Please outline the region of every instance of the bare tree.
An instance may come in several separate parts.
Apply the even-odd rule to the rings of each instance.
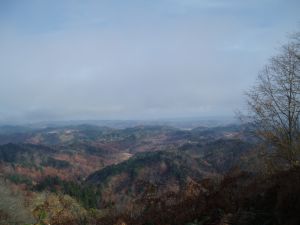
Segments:
[[[280,54],[270,59],[269,63],[265,67],[258,77],[257,82],[247,93],[247,103],[249,107],[249,113],[248,117],[253,124],[257,135],[264,140],[267,145],[275,150],[275,155],[286,162],[291,167],[299,164],[300,144],[300,128],[299,124],[300,110],[300,56],[299,51],[300,47],[300,36],[298,32],[292,37],[290,42],[281,48]]]

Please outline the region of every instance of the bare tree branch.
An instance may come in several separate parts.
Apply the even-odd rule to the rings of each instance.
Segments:
[[[256,134],[268,144],[270,148],[276,149],[276,155],[287,162],[291,166],[298,165],[300,156],[300,128],[299,124],[300,112],[300,41],[300,33],[297,33],[292,37],[290,42],[282,47],[280,54],[272,58],[271,59],[266,67],[259,75],[256,83],[251,90],[246,93],[248,106],[249,110],[248,119],[254,126],[256,130]]]

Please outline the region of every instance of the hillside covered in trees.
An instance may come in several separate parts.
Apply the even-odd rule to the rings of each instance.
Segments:
[[[22,128],[9,134],[2,132],[0,138],[3,142],[0,148],[0,161],[1,183],[3,199],[0,206],[1,223],[6,224],[43,224],[47,223],[54,224],[178,224],[254,224],[258,223],[277,224],[288,216],[293,224],[298,224],[297,207],[299,200],[298,192],[300,173],[298,168],[271,174],[257,146],[260,140],[254,137],[248,125],[232,125],[220,127],[204,127],[188,130],[159,126],[148,126],[120,129],[113,129],[87,125],[82,126],[55,127],[43,129],[37,128],[24,132]],[[9,138],[9,143],[3,140]]]

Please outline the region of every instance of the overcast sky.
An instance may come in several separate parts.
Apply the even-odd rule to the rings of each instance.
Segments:
[[[52,120],[96,119],[146,119],[213,116],[232,116],[235,110],[243,107],[244,98],[243,93],[253,84],[258,73],[270,57],[275,54],[279,46],[287,40],[287,34],[300,29],[300,0],[118,0],[108,0],[90,1],[38,0],[32,1],[0,0],[0,122]]]

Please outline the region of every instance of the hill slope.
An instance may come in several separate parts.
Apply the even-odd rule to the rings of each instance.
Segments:
[[[210,177],[214,176],[213,169],[181,152],[167,151],[157,151],[155,152],[139,153],[128,160],[116,165],[110,165],[92,174],[86,179],[86,183],[90,185],[94,185],[101,189],[102,197],[102,201],[101,205],[112,204],[116,202],[120,203],[135,199],[142,195],[146,189],[152,189],[156,196],[164,195],[164,193],[171,192],[177,193],[185,188],[189,183],[197,181],[209,176]]]

